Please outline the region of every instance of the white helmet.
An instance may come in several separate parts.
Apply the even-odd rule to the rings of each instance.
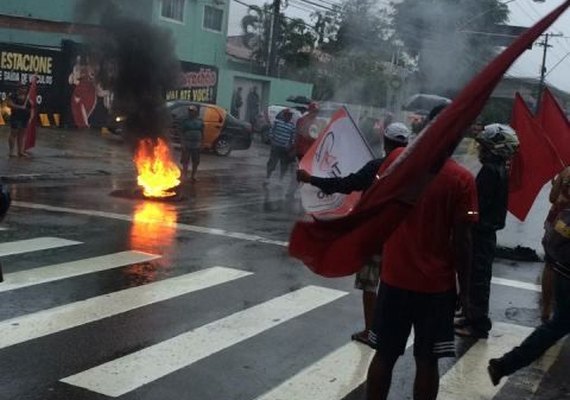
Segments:
[[[477,135],[476,140],[480,145],[486,149],[492,154],[507,159],[511,158],[518,150],[519,146],[519,141],[516,133],[510,126],[496,123],[485,126],[482,132]]]
[[[407,144],[411,135],[410,129],[404,124],[400,122],[392,123],[386,127],[384,135],[387,138],[398,143]]]

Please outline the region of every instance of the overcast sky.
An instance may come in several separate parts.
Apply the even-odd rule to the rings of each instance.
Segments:
[[[554,46],[548,50],[547,65],[548,74],[546,79],[550,83],[570,93],[570,11],[567,11],[552,27],[548,32],[563,34],[564,38],[552,38],[550,43]],[[531,0],[514,0],[509,3],[510,15],[510,25],[530,26],[547,13],[563,2],[563,0],[546,0],[542,3],[536,3]],[[539,77],[543,48],[535,45],[532,49],[525,52],[508,73],[515,76],[532,77]],[[230,8],[229,35],[240,34],[241,30],[239,22],[248,8],[232,0]],[[309,21],[309,14],[308,9],[313,7],[302,3],[297,0],[293,0],[290,7],[285,11],[286,15],[303,18]],[[261,5],[266,1],[260,0],[243,0],[244,3]],[[323,0],[316,3],[326,3],[336,2],[340,0]],[[565,57],[563,61],[558,63]]]

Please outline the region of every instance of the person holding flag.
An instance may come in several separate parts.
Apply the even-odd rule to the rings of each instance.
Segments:
[[[29,154],[25,152],[24,143],[26,133],[31,113],[31,107],[28,90],[25,84],[20,84],[15,92],[9,95],[8,100],[8,107],[11,109],[10,122],[11,129],[9,137],[9,157],[29,157]],[[15,146],[17,149],[17,153],[14,152]]]
[[[308,183],[320,189],[326,194],[340,193],[349,194],[355,191],[365,191],[374,183],[375,177],[385,157],[370,161],[358,171],[345,177],[335,178],[323,178],[312,176],[304,170],[297,170],[297,178],[299,182]],[[362,299],[364,315],[365,329],[352,335],[351,339],[367,344],[373,317],[380,272],[380,255],[370,259],[356,275],[355,288],[363,291]],[[386,128],[384,136],[384,148],[387,156],[395,149],[405,147],[408,143],[411,133],[408,127],[402,123],[397,122],[391,124]]]
[[[516,132],[509,126],[501,124],[492,124],[484,127],[483,131],[478,134],[475,139],[479,146],[479,157],[482,167],[476,178],[479,209],[479,221],[473,229],[473,262],[469,288],[469,302],[463,305],[464,316],[459,318],[455,322],[456,327],[455,331],[458,336],[480,338],[487,338],[492,325],[489,315],[489,304],[492,269],[497,243],[497,236],[496,232],[504,228],[507,213],[509,192],[509,173],[508,164],[519,148],[519,142]]]

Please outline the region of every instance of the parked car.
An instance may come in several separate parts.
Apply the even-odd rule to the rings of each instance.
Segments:
[[[180,139],[180,135],[179,126],[181,121],[187,114],[189,105],[194,105],[198,107],[200,116],[204,123],[204,136],[202,145],[202,149],[214,151],[217,155],[228,156],[232,150],[245,150],[250,148],[252,141],[252,127],[250,123],[238,120],[222,108],[216,105],[186,101],[179,101],[167,102],[167,106],[170,111],[172,116],[171,137],[174,143],[179,143]]]
[[[232,116],[224,109],[216,105],[180,100],[168,102],[166,104],[172,118],[169,133],[171,140],[175,143],[180,143],[180,124],[183,118],[187,116],[189,105],[195,105],[199,110],[199,114],[204,123],[204,133],[202,145],[202,149],[214,151],[217,155],[226,156],[230,154],[232,150],[245,150],[250,148],[252,141],[252,128],[251,124],[239,120]],[[107,128],[112,134],[121,135],[124,133],[124,125],[126,118],[122,116],[115,116],[112,121],[108,124]]]

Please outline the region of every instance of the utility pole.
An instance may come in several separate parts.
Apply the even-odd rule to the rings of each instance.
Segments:
[[[266,66],[266,75],[276,75],[276,70],[278,65],[277,58],[277,53],[276,49],[277,39],[279,37],[280,21],[281,0],[274,0],[272,7],[272,19],[270,29],[269,41],[268,50],[268,56]]]
[[[548,44],[549,38],[554,37],[559,37],[563,34],[558,34],[546,33],[544,41],[538,43],[538,45],[544,47],[541,69],[540,79],[538,89],[538,95],[537,93],[535,112],[538,113],[542,96],[544,90],[545,84],[545,77],[547,70],[546,65],[546,61],[548,48],[552,48],[553,46]]]

